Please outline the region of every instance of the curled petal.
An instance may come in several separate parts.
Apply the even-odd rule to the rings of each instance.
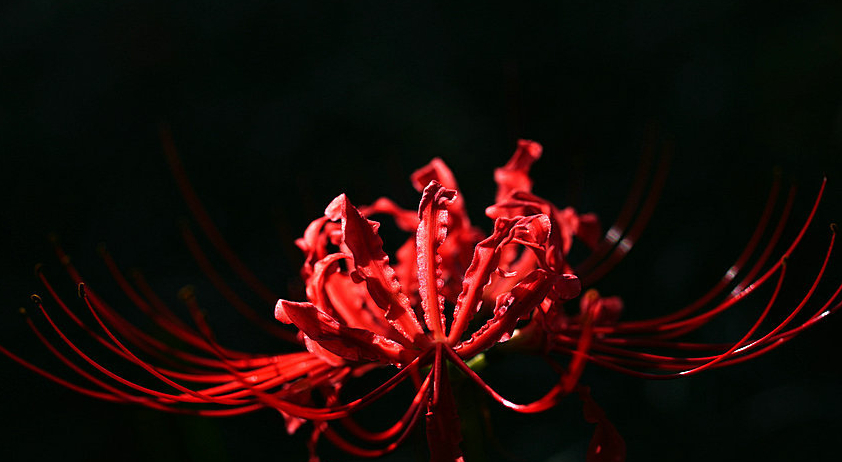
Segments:
[[[304,343],[307,350],[317,356],[332,367],[339,367],[345,365],[346,363],[343,357],[339,356],[324,348],[317,342],[304,334]]]
[[[338,263],[342,260],[351,260],[350,256],[343,253],[334,253],[316,262],[312,277],[307,282],[307,299],[320,310],[335,318],[347,326],[369,330],[398,342],[408,342],[388,324],[374,304],[363,286],[354,282],[348,274],[340,271]]]
[[[420,192],[432,181],[436,181],[446,188],[456,190],[458,187],[454,175],[441,158],[434,158],[426,165],[413,172],[411,176],[411,181],[414,188]]]
[[[453,230],[470,227],[470,222],[465,208],[463,196],[459,190],[455,177],[447,165],[439,158],[434,158],[430,163],[414,172],[411,176],[411,180],[414,187],[420,192],[424,190],[430,182],[435,181],[441,184],[444,188],[456,191],[457,193],[449,209],[451,213],[448,229]]]
[[[305,261],[300,272],[306,283],[314,272],[316,262],[324,258],[328,255],[328,244],[333,242],[332,235],[339,231],[337,223],[331,223],[326,217],[322,217],[310,223],[306,229],[303,237],[299,238],[295,242],[305,255]]]
[[[275,310],[276,318],[283,322],[289,321],[297,327],[308,337],[326,350],[347,360],[356,362],[361,361],[373,361],[388,364],[402,364],[408,362],[406,351],[400,344],[367,330],[354,328],[344,325],[329,315],[320,311],[312,303],[302,303],[279,300]],[[318,350],[312,352],[318,355]]]
[[[490,218],[509,217],[539,213],[547,215],[551,219],[553,228],[545,258],[547,266],[560,271],[571,271],[566,262],[566,257],[570,250],[574,236],[593,249],[601,237],[601,226],[595,214],[586,214],[580,215],[571,207],[560,210],[548,200],[525,191],[514,191],[509,196],[486,209],[486,213]]]
[[[519,140],[516,151],[506,165],[495,170],[494,177],[497,187],[496,202],[500,202],[508,196],[512,191],[524,191],[529,192],[532,188],[532,182],[528,174],[532,164],[540,157],[543,149],[539,143],[527,140]]]
[[[491,275],[498,269],[502,253],[510,243],[515,243],[536,249],[540,252],[549,234],[549,220],[546,216],[534,215],[529,217],[509,218],[501,218],[495,221],[495,229],[490,237],[477,244],[471,264],[465,274],[462,285],[462,290],[457,300],[452,326],[448,336],[450,344],[454,344],[460,338],[471,319],[479,309],[482,302],[483,289],[488,285]]]
[[[415,317],[407,296],[403,294],[394,270],[389,264],[389,259],[382,247],[382,241],[377,233],[377,224],[365,218],[348,200],[343,193],[332,201],[325,211],[325,216],[334,221],[341,219],[342,243],[352,255],[355,269],[350,275],[356,280],[365,281],[370,295],[376,304],[384,311],[386,319],[403,335],[410,341],[423,341],[424,337],[422,328]]]
[[[403,209],[391,200],[385,197],[381,197],[375,201],[372,205],[360,207],[360,212],[367,217],[377,214],[383,214],[392,216],[399,229],[408,232],[414,232],[418,223],[418,218],[416,212],[412,210]]]
[[[445,188],[434,179],[424,190],[418,211],[419,223],[416,234],[416,251],[417,257],[419,290],[426,323],[433,335],[442,336],[444,329],[444,318],[442,310],[444,303],[444,297],[440,294],[444,283],[441,277],[441,266],[442,258],[438,253],[438,249],[447,236],[447,207],[453,200],[457,191]]]
[[[339,270],[338,263],[341,259],[350,258],[346,255],[341,253],[334,253],[316,261],[313,267],[312,277],[306,281],[306,294],[308,299],[321,310],[334,316],[337,315],[329,296],[325,292],[325,280],[332,274]]]
[[[440,293],[448,300],[454,302],[460,290],[462,276],[470,262],[474,245],[484,238],[484,233],[480,230],[471,226],[470,220],[464,204],[464,197],[459,189],[453,173],[441,159],[435,158],[430,163],[414,172],[412,176],[413,186],[420,192],[432,181],[438,181],[445,189],[457,191],[455,196],[447,207],[448,214],[447,221],[447,227],[448,239],[440,245],[438,252],[442,259],[441,270],[444,283]]]
[[[495,221],[494,230],[491,236],[477,244],[474,250],[474,256],[463,280],[463,288],[457,300],[450,331],[448,335],[449,343],[452,344],[458,341],[470,321],[479,309],[482,302],[482,292],[487,285],[492,273],[497,269],[501,251],[510,231],[516,220],[512,219],[502,218]]]
[[[454,349],[462,358],[469,358],[491,347],[497,342],[506,340],[510,337],[516,326],[518,321],[526,316],[541,303],[554,286],[567,293],[577,293],[581,286],[578,279],[574,274],[555,275],[537,268],[513,288],[511,292],[499,295],[493,317],[467,341],[463,342]]]
[[[407,293],[410,299],[411,306],[417,306],[420,301],[418,294],[418,276],[417,267],[416,244],[414,236],[406,240],[404,244],[396,250],[396,263],[394,266],[394,270],[403,290]]]

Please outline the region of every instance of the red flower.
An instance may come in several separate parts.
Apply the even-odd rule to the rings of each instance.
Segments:
[[[261,298],[275,305],[275,318],[297,328],[297,334],[273,324],[261,326],[285,341],[303,344],[307,351],[269,355],[251,355],[218,345],[190,289],[180,294],[193,316],[195,328],[183,322],[159,299],[139,274],[129,283],[107,252],[101,252],[112,275],[133,303],[182,344],[177,349],[134,326],[86,286],[60,247],[55,247],[101,334],[86,325],[65,303],[41,271],[37,274],[56,305],[99,344],[158,379],[167,389],[152,388],[117,374],[80,349],[54,321],[40,296],[32,297],[50,325],[72,352],[98,373],[82,368],[53,345],[28,317],[26,322],[50,351],[91,385],[80,385],[39,368],[0,346],[0,352],[33,371],[81,393],[105,400],[131,403],[167,411],[208,415],[232,415],[269,407],[282,412],[291,433],[306,421],[313,422],[311,454],[321,435],[347,452],[360,456],[380,456],[399,446],[424,414],[431,461],[462,461],[460,424],[448,374],[455,368],[503,406],[523,414],[544,411],[575,390],[584,403],[584,420],[597,425],[588,452],[588,461],[620,461],[625,459],[625,443],[579,379],[588,362],[644,378],[673,378],[740,362],[778,347],[841,306],[838,300],[842,285],[803,323],[794,324],[822,279],[835,239],[835,228],[823,263],[807,293],[786,316],[763,334],[759,333],[780,293],[789,257],[802,240],[820,202],[821,190],[807,219],[788,249],[764,271],[790,212],[792,194],[761,255],[748,265],[767,227],[777,195],[777,183],[756,232],[743,253],[710,292],[681,310],[649,320],[622,321],[623,301],[617,297],[602,297],[592,286],[628,253],[652,214],[666,175],[666,162],[662,162],[651,181],[641,172],[617,221],[603,236],[597,216],[559,207],[533,193],[529,169],[542,153],[540,144],[522,140],[509,163],[495,171],[496,201],[485,213],[495,221],[489,237],[470,223],[453,174],[439,158],[412,174],[412,183],[422,195],[417,212],[404,210],[385,197],[368,206],[356,208],[344,194],[334,199],[297,242],[306,257],[301,273],[306,285],[307,302],[281,300],[257,280],[224,242],[187,181],[168,137],[164,140],[180,188],[202,230],[222,257]],[[566,354],[571,360],[549,392],[530,404],[515,404],[496,393],[469,365],[470,360],[501,343],[509,350],[543,355]],[[726,345],[693,343],[679,340],[755,292],[760,286],[776,284],[759,318],[738,341]],[[403,416],[384,431],[366,431],[351,416],[387,393],[410,377],[416,391]],[[260,323],[260,319],[215,270],[186,226],[183,236],[204,273],[231,305]],[[362,397],[344,403],[340,390],[350,380],[378,368],[398,368],[393,376]],[[374,215],[386,215],[410,236],[391,259],[384,250]],[[579,265],[569,261],[571,249],[577,239],[593,252]]]
[[[497,218],[492,235],[480,241],[482,233],[471,226],[450,171],[438,158],[413,175],[413,183],[423,193],[416,216],[383,199],[359,210],[343,194],[328,205],[324,217],[313,222],[298,243],[307,256],[303,271],[309,302],[278,301],[275,317],[300,329],[307,349],[331,364],[372,363],[415,369],[426,364],[433,366],[419,389],[408,413],[418,418],[421,405],[427,407],[427,431],[432,460],[443,461],[462,457],[458,445],[461,438],[454,401],[451,395],[445,362],[450,361],[485,386],[464,361],[511,337],[519,321],[524,320],[543,302],[560,303],[578,296],[581,287],[577,277],[564,272],[562,249],[556,246],[552,219],[541,213]],[[504,195],[529,181],[526,171],[541,151],[538,143],[522,142],[511,162],[497,172],[499,190]],[[400,228],[415,234],[398,251],[396,264],[391,264],[377,232],[379,224],[366,218],[375,214],[391,214]],[[535,255],[536,267],[517,275],[516,284],[501,283],[516,276],[500,263],[519,248]],[[504,402],[517,411],[534,412],[548,407],[560,396],[573,388],[559,386],[536,404],[521,406]],[[486,322],[468,336],[465,331],[483,305],[494,308]],[[366,451],[341,441],[341,446],[363,456]],[[410,419],[405,425],[408,430],[415,422]],[[335,433],[327,433],[331,439],[339,439]]]

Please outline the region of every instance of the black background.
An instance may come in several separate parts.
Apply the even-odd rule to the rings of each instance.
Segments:
[[[492,169],[505,163],[520,137],[541,141],[546,152],[533,171],[538,194],[597,213],[609,224],[618,213],[648,135],[673,143],[675,153],[668,183],[654,219],[632,254],[599,286],[603,293],[623,295],[630,319],[668,311],[699,296],[726,271],[750,235],[778,166],[786,183],[797,183],[800,191],[789,233],[804,218],[824,174],[830,178],[828,193],[804,247],[793,259],[786,300],[796,303],[819,266],[829,235],[827,226],[842,212],[842,8],[838,3],[752,2],[554,2],[550,5],[456,6],[440,2],[83,2],[15,1],[0,6],[0,135],[3,259],[0,343],[56,372],[69,376],[39,345],[15,312],[40,288],[30,269],[39,261],[71,300],[74,286],[64,277],[45,236],[55,231],[90,283],[117,305],[127,305],[96,258],[95,245],[104,240],[123,267],[140,267],[162,295],[176,307],[175,290],[194,283],[223,343],[267,352],[279,349],[230,311],[199,274],[180,240],[177,223],[187,213],[166,167],[158,135],[160,125],[169,126],[193,183],[219,226],[241,256],[260,276],[287,297],[301,296],[296,273],[301,260],[291,241],[342,191],[360,205],[386,194],[411,209],[419,199],[407,180],[410,173],[436,155],[445,159],[457,176],[475,223],[489,229],[482,210],[493,198]],[[784,347],[749,364],[677,381],[650,383],[589,367],[583,379],[628,442],[629,460],[824,460],[836,449],[840,427],[839,319],[831,319]],[[0,361],[1,456],[4,460],[258,460],[305,460],[305,435],[286,436],[280,416],[270,411],[224,420],[193,419],[93,401],[66,391],[4,359]],[[590,431],[576,399],[542,416],[519,416],[489,405],[498,442],[473,451],[474,460],[582,461]],[[535,397],[553,381],[544,366],[503,361],[486,371],[490,381],[517,398]],[[763,304],[758,297],[704,332],[705,340],[738,339]],[[423,460],[423,436],[399,450],[391,460]],[[832,261],[824,291],[842,280],[837,257]],[[349,459],[324,444],[323,460]]]

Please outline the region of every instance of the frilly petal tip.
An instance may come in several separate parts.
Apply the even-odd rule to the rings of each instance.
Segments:
[[[342,193],[332,200],[326,208],[324,213],[327,218],[331,220],[339,220],[342,216],[344,212],[345,206],[347,202],[347,197],[345,193]]]
[[[287,314],[285,309],[285,305],[291,302],[281,299],[279,299],[276,304],[274,314],[275,318],[279,321],[285,324],[291,324],[292,321]]]

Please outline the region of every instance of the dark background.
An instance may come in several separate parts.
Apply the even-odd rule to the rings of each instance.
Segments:
[[[673,143],[675,152],[669,180],[653,222],[633,252],[599,287],[604,293],[624,296],[629,319],[670,311],[703,294],[726,270],[751,234],[777,167],[800,191],[788,237],[806,215],[824,173],[830,177],[828,193],[805,245],[793,259],[785,300],[791,308],[819,266],[829,235],[827,224],[842,217],[842,7],[836,2],[635,2],[579,1],[527,6],[466,6],[421,2],[60,2],[10,1],[0,8],[0,157],[3,239],[1,344],[67,378],[72,376],[46,354],[15,313],[39,287],[30,270],[39,261],[71,300],[75,287],[62,273],[45,236],[55,231],[89,282],[117,305],[127,305],[96,257],[95,246],[104,240],[123,267],[140,267],[165,299],[176,307],[175,290],[194,283],[223,343],[257,351],[280,351],[228,308],[202,278],[180,240],[177,223],[187,213],[167,169],[157,134],[162,123],[170,128],[189,175],[218,225],[245,261],[281,294],[300,297],[297,273],[301,260],[292,242],[333,197],[344,191],[358,204],[386,194],[411,209],[419,200],[407,176],[434,156],[443,157],[457,175],[474,221],[488,230],[482,211],[493,199],[492,171],[507,160],[520,136],[542,142],[546,152],[535,168],[536,191],[558,203],[596,212],[609,224],[619,211],[648,136]],[[842,328],[838,315],[773,353],[747,364],[676,381],[648,382],[589,367],[583,379],[626,439],[630,460],[825,460],[837,449],[842,409],[838,338]],[[270,410],[223,421],[186,418],[93,401],[52,384],[3,358],[0,362],[1,459],[8,460],[305,460],[305,432],[288,438],[280,416]],[[540,416],[519,416],[489,404],[497,441],[474,446],[474,459],[553,461],[582,460],[592,427],[583,422],[578,401],[572,398],[557,409]],[[541,362],[521,364],[504,358],[485,372],[489,380],[519,400],[538,396],[553,380]],[[696,338],[713,341],[739,338],[763,304],[757,297]],[[412,438],[391,460],[423,460],[423,437]],[[842,281],[839,257],[834,258],[821,294]],[[325,443],[323,460],[348,460]],[[498,455],[499,446],[516,457]]]

